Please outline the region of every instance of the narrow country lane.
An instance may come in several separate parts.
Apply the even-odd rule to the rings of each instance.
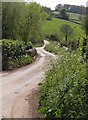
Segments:
[[[42,47],[36,48],[39,55],[39,59],[38,57],[35,62],[22,68],[20,68],[15,71],[4,74],[2,72],[2,76],[0,80],[0,109],[2,104],[2,111],[0,111],[0,117],[11,118],[24,118],[22,117],[28,118],[32,117],[30,113],[29,115],[29,107],[27,99],[28,99],[28,95],[30,94],[32,90],[37,88],[38,87],[38,83],[40,83],[44,76],[44,66],[45,64],[50,58],[55,57],[54,55],[50,53],[45,51],[44,48],[48,42],[44,40],[44,46]]]

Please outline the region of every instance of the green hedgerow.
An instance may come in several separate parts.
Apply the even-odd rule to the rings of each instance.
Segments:
[[[86,67],[85,63],[80,63],[78,59],[80,56],[79,52],[77,51],[71,52],[73,53],[61,52],[59,50],[59,56],[58,60],[54,63],[52,67],[47,73],[45,80],[40,88],[40,103],[39,112],[45,115],[46,118],[83,118],[87,118],[88,116],[88,81],[86,78]]]

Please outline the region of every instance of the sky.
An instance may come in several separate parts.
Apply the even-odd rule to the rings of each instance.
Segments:
[[[87,0],[26,0],[29,1],[34,1],[38,3],[39,3],[44,6],[49,7],[53,10],[54,10],[56,5],[61,4],[65,4],[78,5],[82,5],[86,6],[86,4]]]

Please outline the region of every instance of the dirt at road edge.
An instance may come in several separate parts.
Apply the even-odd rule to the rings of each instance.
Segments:
[[[30,93],[28,97],[29,109],[29,116],[32,118],[43,118],[43,115],[42,115],[38,113],[39,103],[39,88],[35,89],[32,89],[31,94]]]

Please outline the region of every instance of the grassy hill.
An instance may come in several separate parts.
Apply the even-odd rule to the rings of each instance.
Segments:
[[[82,33],[83,35],[84,33],[85,32],[81,29],[81,25],[74,23],[69,21],[56,18],[54,18],[50,21],[46,20],[47,21],[43,24],[42,28],[43,26],[43,29],[44,33],[49,35],[53,34],[57,34],[61,36],[60,33],[61,35],[60,30],[61,25],[66,24],[70,25],[73,29],[74,30],[74,34],[70,36],[69,40],[70,39],[79,39]]]

